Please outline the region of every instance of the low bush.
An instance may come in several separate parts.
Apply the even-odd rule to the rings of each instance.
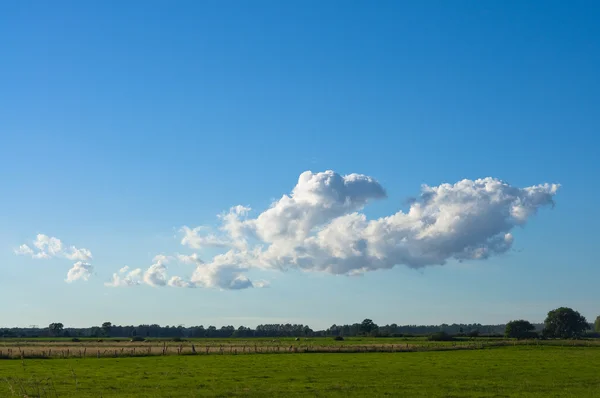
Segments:
[[[132,337],[130,341],[133,342],[142,342],[146,340],[142,337],[140,336],[135,336],[133,337]]]
[[[336,341],[342,341],[345,339],[341,336],[335,336],[333,339]]]
[[[447,333],[443,331],[432,334],[428,338],[429,341],[453,341],[454,339],[452,336]]]

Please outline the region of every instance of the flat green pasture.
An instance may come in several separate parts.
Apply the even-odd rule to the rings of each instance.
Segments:
[[[530,397],[600,397],[600,347],[559,347],[543,346],[521,346],[474,350],[389,353],[220,355],[136,357],[132,358],[45,359],[0,360],[0,396],[81,397],[186,397],[209,396],[324,396],[485,397],[525,396]]]

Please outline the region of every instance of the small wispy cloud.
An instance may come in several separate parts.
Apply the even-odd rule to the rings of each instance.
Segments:
[[[125,287],[138,285],[142,284],[143,272],[141,268],[137,268],[132,270],[127,266],[120,269],[117,273],[114,273],[110,281],[105,283],[105,286],[112,287]]]
[[[65,246],[60,239],[43,234],[38,234],[33,242],[31,247],[24,243],[14,250],[14,254],[26,256],[37,259],[64,258],[73,261],[77,261],[67,273],[67,277],[65,281],[69,283],[79,280],[88,280],[93,271],[93,267],[88,261],[92,260],[92,255],[91,251],[85,248],[78,248],[74,246]]]

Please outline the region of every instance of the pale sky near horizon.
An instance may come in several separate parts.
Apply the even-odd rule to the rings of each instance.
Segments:
[[[345,2],[337,1],[177,1],[3,2],[0,6],[0,177],[3,192],[0,201],[0,327],[62,322],[67,326],[140,323],[253,326],[262,323],[305,323],[316,329],[369,318],[380,324],[502,323],[519,318],[541,323],[548,311],[560,306],[573,307],[592,321],[600,312],[595,293],[600,271],[594,248],[598,238],[598,131],[600,124],[600,5],[593,1],[493,1]]]

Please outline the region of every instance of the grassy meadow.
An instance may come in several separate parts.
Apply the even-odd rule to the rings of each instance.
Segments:
[[[110,358],[30,359],[0,360],[0,396],[41,397],[139,397],[257,396],[358,396],[461,397],[495,397],[516,396],[539,397],[600,397],[600,347],[536,345],[521,345],[468,350],[354,353],[317,353],[290,355],[267,354],[259,355],[178,355]]]

